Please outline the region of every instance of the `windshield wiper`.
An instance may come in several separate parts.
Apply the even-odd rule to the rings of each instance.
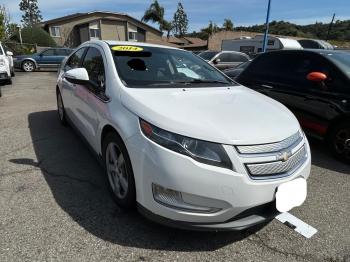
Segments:
[[[174,83],[192,84],[211,83],[228,84],[230,84],[229,82],[217,80],[209,80],[193,79],[195,80],[185,81],[175,81]]]

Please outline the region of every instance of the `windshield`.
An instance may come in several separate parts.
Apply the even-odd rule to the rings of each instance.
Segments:
[[[199,56],[205,60],[209,61],[210,60],[216,55],[220,52],[210,51],[206,51],[199,54]]]
[[[350,77],[350,53],[342,52],[340,53],[328,53],[326,56],[331,60],[345,73]]]
[[[111,49],[119,76],[125,85],[132,87],[144,88],[145,87],[177,87],[185,85],[188,87],[207,87],[233,85],[236,84],[211,66],[195,55],[190,52],[180,50],[154,47],[128,46],[111,46]]]

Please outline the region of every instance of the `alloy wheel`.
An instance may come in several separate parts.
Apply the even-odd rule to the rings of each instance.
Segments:
[[[33,71],[35,67],[33,63],[34,62],[27,61],[25,63],[24,61],[22,68],[23,66],[24,71],[28,72],[32,72]]]
[[[114,194],[120,199],[124,199],[127,195],[129,186],[128,179],[128,174],[125,159],[121,151],[116,143],[112,142],[108,144],[106,151],[106,166],[108,178],[111,187]]]

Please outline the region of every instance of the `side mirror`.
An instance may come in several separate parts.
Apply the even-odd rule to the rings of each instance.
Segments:
[[[308,74],[306,78],[307,78],[307,80],[315,82],[322,82],[326,80],[327,79],[327,75],[323,73],[319,72],[312,72]]]
[[[8,56],[13,56],[13,52],[9,51],[7,51],[6,54]]]
[[[217,58],[213,60],[213,64],[215,64],[215,65],[221,62],[221,59]]]
[[[85,85],[89,84],[89,76],[87,70],[84,68],[76,68],[68,71],[64,74],[64,78],[69,82],[74,84]]]

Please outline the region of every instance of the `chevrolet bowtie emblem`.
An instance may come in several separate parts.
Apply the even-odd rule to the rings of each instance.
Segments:
[[[281,160],[283,162],[289,161],[288,160],[292,154],[292,152],[290,151],[283,151],[285,152],[280,152],[278,156],[278,160]]]

